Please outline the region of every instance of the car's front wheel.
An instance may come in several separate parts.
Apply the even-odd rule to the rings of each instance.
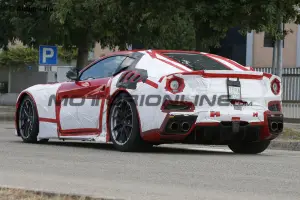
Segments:
[[[140,135],[140,130],[137,109],[134,100],[126,93],[122,93],[116,97],[112,104],[110,109],[109,122],[109,126],[111,139],[116,149],[120,151],[135,151],[143,149],[145,147],[149,147],[149,144],[146,144],[142,139]]]
[[[20,135],[23,141],[27,143],[46,142],[49,140],[47,139],[38,140],[37,138],[39,131],[39,121],[37,111],[37,109],[33,100],[28,96],[26,96],[22,101],[19,108],[18,113],[18,132]]]
[[[231,150],[235,153],[244,154],[257,154],[261,153],[267,149],[270,144],[270,141],[265,140],[267,141],[251,142],[234,142],[228,145]]]

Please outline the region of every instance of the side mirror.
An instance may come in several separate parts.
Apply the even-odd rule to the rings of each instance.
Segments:
[[[78,69],[74,68],[70,70],[66,73],[66,77],[71,80],[76,81],[77,81],[79,77],[79,73]]]

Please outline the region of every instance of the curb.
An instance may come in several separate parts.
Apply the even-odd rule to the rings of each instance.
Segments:
[[[15,115],[14,114],[6,115],[8,114],[4,115],[1,115],[1,112],[0,114],[0,122],[3,121],[14,121],[15,119]]]
[[[270,145],[268,149],[284,150],[293,151],[300,151],[300,141],[287,141],[277,140],[273,140]]]
[[[300,119],[290,118],[284,118],[284,122],[289,123],[293,123],[300,124]]]
[[[281,150],[298,151],[300,151],[300,141],[290,141],[278,140],[274,139],[276,140],[271,141],[271,143],[268,149]],[[7,113],[1,115],[1,111],[0,114],[0,122],[5,121],[3,122],[10,121],[14,121],[15,119],[14,113],[9,114],[5,114]]]
[[[62,193],[50,191],[33,189],[29,189],[24,187],[16,187],[8,186],[4,185],[3,187],[1,184],[0,189],[15,190],[21,190],[25,192],[28,192],[33,193],[37,195],[41,195],[45,196],[49,198],[57,196],[63,196],[68,197],[72,199],[81,199],[98,200],[121,200],[123,199],[107,198],[103,198],[90,195],[84,195],[72,193]]]

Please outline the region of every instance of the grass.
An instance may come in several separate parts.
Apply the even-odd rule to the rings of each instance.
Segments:
[[[290,128],[284,128],[284,130],[282,134],[282,135],[279,136],[278,139],[287,140],[299,140],[300,142],[300,130],[298,130]]]
[[[29,191],[24,190],[20,189],[0,188],[0,200],[105,200],[103,199],[94,198],[81,196],[69,195],[64,195],[48,193],[37,192]]]

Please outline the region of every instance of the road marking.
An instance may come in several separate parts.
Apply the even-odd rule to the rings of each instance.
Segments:
[[[209,151],[222,152],[227,152],[231,153],[229,152],[233,153],[232,152],[230,149],[224,148],[209,147],[191,147],[193,148],[188,148],[186,149],[195,150]]]
[[[161,145],[161,147],[173,148],[182,149],[192,150],[203,151],[207,151],[224,152],[232,152],[227,146],[221,147],[223,146],[198,146],[192,145],[176,144],[164,144],[166,145]]]

